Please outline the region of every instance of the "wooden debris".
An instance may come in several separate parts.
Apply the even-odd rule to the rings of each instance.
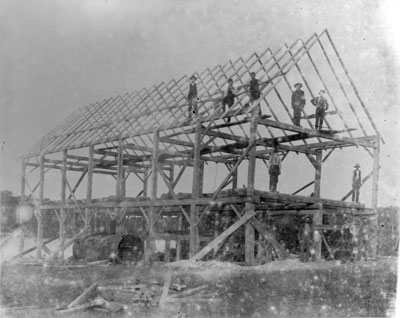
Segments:
[[[159,303],[160,307],[166,306],[165,305],[167,301],[167,298],[170,285],[172,279],[173,271],[172,269],[169,269],[167,274],[166,277],[163,288]]]
[[[98,285],[96,281],[95,283],[94,283],[83,291],[84,292],[80,295],[67,306],[69,308],[71,308],[77,305],[84,300],[87,295],[92,291],[96,289],[97,285]]]
[[[206,285],[202,285],[197,287],[188,289],[180,293],[171,295],[170,296],[175,298],[179,298],[189,296],[194,294],[194,293],[202,291],[207,289],[208,287],[207,283]]]

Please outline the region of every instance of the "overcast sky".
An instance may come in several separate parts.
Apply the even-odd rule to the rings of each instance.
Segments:
[[[380,178],[380,205],[397,205],[400,171],[397,167],[400,161],[398,120],[399,116],[398,90],[399,78],[399,43],[395,42],[397,25],[393,23],[399,10],[394,1],[372,0],[299,1],[245,0],[207,1],[191,0],[127,1],[48,0],[12,1],[0,0],[0,135],[2,144],[1,163],[1,190],[8,189],[18,194],[20,186],[20,156],[78,107],[146,87],[219,64],[236,57],[269,47],[276,51],[285,42],[290,43],[299,38],[306,38],[327,28],[332,36],[351,75],[386,142],[382,147],[382,168]],[[351,173],[353,161],[349,161],[348,168]],[[333,173],[327,169],[326,174]]]

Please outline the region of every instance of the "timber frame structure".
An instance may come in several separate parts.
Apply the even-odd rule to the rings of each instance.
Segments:
[[[194,74],[198,77],[199,114],[187,120],[187,76],[135,92],[79,108],[41,140],[22,159],[21,203],[33,202],[37,225],[37,257],[41,258],[46,249],[43,237],[46,215],[55,213],[59,224],[59,250],[51,252],[51,257],[62,257],[64,251],[75,239],[94,232],[94,216],[102,213],[110,216],[121,228],[131,214],[142,219],[146,225],[146,254],[149,258],[155,250],[155,240],[177,241],[176,260],[180,259],[181,241],[189,241],[190,259],[199,260],[212,250],[216,250],[229,235],[243,225],[245,229],[245,262],[254,265],[255,253],[255,233],[259,232],[284,258],[289,256],[260,221],[259,215],[312,215],[315,229],[331,229],[338,225],[323,224],[323,215],[344,214],[373,216],[377,207],[380,144],[383,140],[345,67],[328,31],[324,30],[321,34],[314,34],[306,41],[299,39],[290,45],[285,45],[275,52],[269,49],[260,54],[254,53],[247,58],[241,58]],[[353,147],[363,148],[373,161],[373,170],[362,182],[372,179],[371,208],[366,208],[364,204],[345,201],[349,195],[337,200],[320,197],[322,165],[335,150]],[[273,150],[277,144],[283,161],[291,151],[309,159],[315,170],[312,181],[291,194],[260,191],[255,188],[256,163],[265,164]],[[313,97],[321,87],[326,90],[331,107],[324,120],[327,129],[321,131],[315,130],[311,119],[316,117],[303,111],[303,127],[292,125],[290,105],[290,96],[295,80],[304,83],[306,94]],[[261,98],[252,104],[243,88],[230,109],[222,110],[221,95],[229,77],[244,87],[250,72],[254,72],[262,84]],[[225,231],[206,237],[199,234],[199,228],[205,218],[219,213],[227,205],[237,216],[237,221]],[[207,192],[203,189],[205,165],[211,162],[227,167],[227,173],[215,191]],[[98,174],[114,177],[116,185],[107,201],[93,198],[93,177]],[[60,171],[61,197],[51,202],[44,197],[45,176],[51,169]],[[164,216],[177,224],[178,230],[171,234],[156,232],[156,225]],[[66,220],[71,215],[81,218],[84,224],[67,239],[66,234]],[[125,196],[128,177],[136,178],[142,189],[135,198]],[[191,193],[179,194],[175,190],[185,172],[191,175]],[[238,170],[245,167],[246,186],[238,189]],[[76,198],[76,190],[86,178],[86,198]],[[313,197],[297,194],[309,186],[315,187]],[[74,186],[68,182],[68,173],[78,173],[79,177]],[[160,195],[160,184],[167,187],[168,194]],[[317,247],[317,259],[321,257],[321,241]],[[32,184],[31,176],[34,171],[38,176]],[[22,242],[19,250],[22,256],[24,246]],[[228,123],[224,120],[228,117],[233,119]],[[331,78],[328,85],[327,70]],[[78,149],[81,155],[73,154]]]

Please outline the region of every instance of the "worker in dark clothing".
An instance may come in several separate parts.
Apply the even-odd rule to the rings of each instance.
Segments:
[[[187,96],[188,104],[188,118],[191,118],[193,113],[194,114],[197,115],[198,111],[197,102],[197,88],[196,81],[197,79],[195,75],[192,75],[190,78],[189,91]]]
[[[281,172],[281,160],[278,153],[278,146],[275,146],[273,152],[270,156],[269,162],[268,165],[270,177],[270,187],[269,185],[270,192],[276,192],[278,180],[279,176]]]
[[[357,163],[354,167],[355,169],[353,173],[352,186],[352,202],[354,202],[358,203],[359,201],[359,197],[362,180],[361,182],[361,174],[360,165],[358,164]]]
[[[251,75],[251,79],[249,83],[249,87],[250,103],[259,99],[261,95],[260,86],[259,80],[256,77],[255,71],[250,74]]]
[[[364,255],[365,261],[369,260],[368,259],[368,257],[371,235],[370,222],[368,218],[365,217],[361,226],[358,233],[358,249],[357,260],[361,260]]]
[[[302,85],[301,83],[297,83],[293,86],[297,89],[292,93],[291,105],[293,109],[293,124],[297,126],[300,126],[300,120],[301,114],[306,102],[305,95],[304,91],[301,90]]]
[[[300,260],[304,262],[308,262],[310,257],[311,257],[311,248],[313,241],[312,237],[313,233],[311,225],[311,219],[308,215],[304,220],[304,222],[301,227],[299,232],[300,252],[301,253]]]
[[[354,260],[353,249],[355,240],[357,239],[357,235],[355,225],[354,226],[353,221],[350,217],[346,217],[345,220],[344,224],[341,229],[342,238],[343,242],[342,257],[342,261],[347,262],[345,261],[350,261]]]
[[[320,90],[319,95],[311,100],[311,102],[315,107],[316,105],[316,112],[315,114],[316,118],[315,125],[315,129],[320,130],[322,129],[322,127],[325,115],[325,111],[328,109],[329,105],[325,96],[325,90]]]
[[[222,101],[222,108],[224,113],[226,111],[226,107],[227,105],[230,109],[233,105],[237,94],[237,89],[234,87],[232,78],[228,80],[228,85],[227,89],[226,94]],[[227,123],[229,123],[231,119],[231,117],[227,117]]]

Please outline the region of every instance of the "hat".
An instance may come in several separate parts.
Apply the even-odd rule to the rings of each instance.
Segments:
[[[194,75],[193,75],[189,78],[192,79],[196,80],[198,78]]]
[[[360,167],[360,165],[358,163],[353,167],[356,168]]]
[[[304,222],[307,222],[311,223],[311,217],[309,216],[305,216],[303,219]]]
[[[300,89],[303,85],[300,83],[295,83],[294,86],[295,88],[299,87]]]
[[[323,89],[322,88],[319,92],[319,93],[323,92],[323,93],[327,92]]]

